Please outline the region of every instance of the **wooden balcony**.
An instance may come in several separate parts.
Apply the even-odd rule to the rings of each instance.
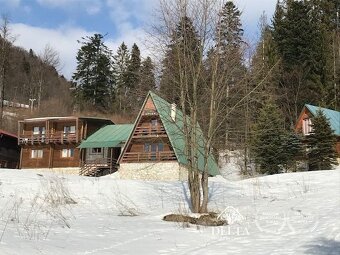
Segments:
[[[174,152],[170,151],[163,151],[161,152],[126,152],[123,157],[123,162],[139,162],[158,161],[167,161],[176,160],[176,156]]]
[[[167,135],[165,130],[163,126],[157,125],[159,126],[155,126],[149,125],[151,126],[144,126],[136,127],[136,129],[133,135],[134,138],[155,137],[166,137]]]
[[[42,144],[55,143],[62,144],[77,143],[78,141],[77,134],[75,133],[71,133],[55,132],[57,133],[49,134],[32,134],[34,133],[28,134],[20,135],[18,141],[19,141],[19,145],[30,144]]]
[[[156,110],[148,109],[144,109],[144,111],[142,113],[143,116],[157,116],[159,115],[157,111]]]

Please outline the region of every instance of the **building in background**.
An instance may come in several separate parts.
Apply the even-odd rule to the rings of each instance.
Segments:
[[[78,174],[81,161],[80,149],[77,148],[82,141],[102,127],[106,125],[113,124],[111,120],[98,118],[80,117],[70,116],[72,117],[50,117],[26,119],[18,122],[18,142],[21,147],[20,164],[20,168],[27,169],[44,169],[55,170],[61,172]]]
[[[18,168],[19,164],[20,154],[20,148],[18,145],[18,139],[16,135],[10,133],[3,130],[0,130],[0,168]]]
[[[304,136],[308,136],[312,131],[312,119],[316,114],[318,110],[321,110],[325,116],[328,120],[333,131],[337,138],[336,144],[335,145],[338,156],[339,159],[340,157],[340,112],[338,111],[306,104],[303,109],[297,121],[296,126],[295,128],[297,132],[301,132]]]

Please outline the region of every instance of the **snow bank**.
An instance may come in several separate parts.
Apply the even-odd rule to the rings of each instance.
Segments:
[[[22,170],[0,169],[0,254],[132,254],[294,254],[340,254],[340,170],[282,174],[231,182],[221,177],[210,178],[210,208],[229,220],[230,225],[221,227],[200,227],[192,226],[187,228],[175,223],[164,222],[160,219],[167,213],[189,213],[187,186],[186,182],[172,182],[120,180],[118,174],[97,178],[49,174],[45,172],[41,174]]]

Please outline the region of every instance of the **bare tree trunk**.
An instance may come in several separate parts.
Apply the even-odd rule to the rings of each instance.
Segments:
[[[9,26],[9,20],[7,16],[2,16],[2,18],[0,28],[0,37],[1,41],[0,56],[1,59],[0,64],[0,128],[3,128],[3,120],[4,104],[6,81],[6,68],[8,60],[8,56],[10,47],[10,43],[14,40],[11,36]]]

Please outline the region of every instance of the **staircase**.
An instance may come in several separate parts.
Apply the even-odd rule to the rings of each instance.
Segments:
[[[101,158],[97,159],[83,162],[80,170],[79,175],[83,176],[96,177],[97,177],[113,173],[117,171],[118,165],[117,165],[115,160],[108,159],[104,158]]]

